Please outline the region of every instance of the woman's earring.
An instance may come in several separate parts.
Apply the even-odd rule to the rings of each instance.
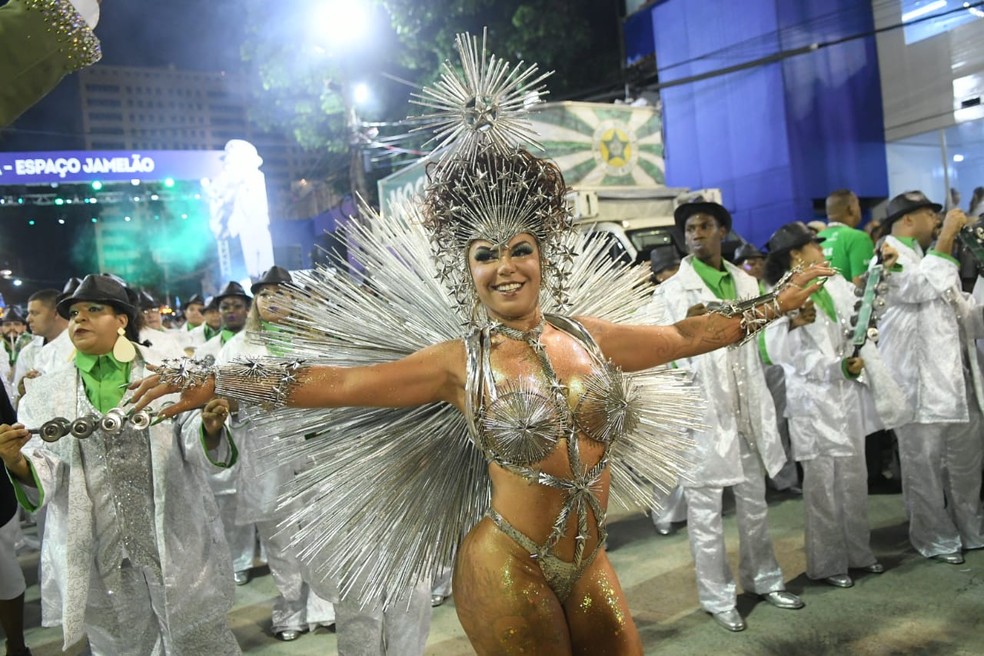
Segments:
[[[127,363],[133,361],[136,356],[136,351],[133,343],[128,340],[125,335],[125,329],[121,326],[118,330],[118,337],[113,348],[113,356],[120,362]]]

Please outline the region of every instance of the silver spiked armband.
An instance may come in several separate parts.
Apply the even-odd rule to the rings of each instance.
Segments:
[[[286,405],[291,391],[297,382],[297,375],[303,364],[302,360],[244,359],[216,368],[216,391],[217,395],[235,399],[245,403],[259,405],[268,408],[280,408]]]
[[[740,317],[744,338],[735,345],[740,346],[769,324],[784,315],[777,296],[792,283],[790,278],[802,268],[796,268],[784,274],[771,291],[756,297],[743,300],[711,302],[707,304],[708,311],[716,313],[729,318]]]

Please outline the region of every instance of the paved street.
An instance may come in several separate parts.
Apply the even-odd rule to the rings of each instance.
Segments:
[[[610,553],[644,639],[647,653],[677,655],[721,653],[730,655],[863,654],[978,655],[984,652],[984,552],[970,552],[965,565],[953,566],[922,559],[908,545],[900,495],[878,495],[870,497],[874,551],[887,567],[885,574],[858,576],[854,588],[844,590],[809,582],[804,575],[802,502],[799,497],[777,494],[770,498],[770,523],[778,557],[791,591],[801,595],[808,606],[800,611],[782,611],[743,594],[738,605],[749,626],[743,634],[731,634],[718,627],[697,605],[695,583],[685,530],[666,537],[658,536],[647,517],[637,514],[613,516],[610,528]],[[286,645],[268,636],[274,583],[266,572],[239,590],[231,622],[245,654],[335,655],[335,635],[322,631]],[[33,585],[28,589],[28,643],[36,656],[60,654],[60,631],[39,628],[39,609],[35,570],[37,554],[29,554],[20,559]],[[427,653],[434,656],[458,656],[472,653],[455,617],[452,601],[435,610]],[[737,568],[737,543],[733,513],[725,521],[733,568]]]

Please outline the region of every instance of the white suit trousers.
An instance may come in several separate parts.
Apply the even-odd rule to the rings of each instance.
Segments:
[[[870,528],[868,516],[867,472],[864,453],[851,456],[819,456],[814,459],[801,461],[804,471],[805,546],[808,578],[822,579],[839,574],[846,574],[849,568],[862,568],[877,562],[870,548]]]
[[[257,533],[255,524],[241,525],[236,524],[237,506],[237,494],[215,494],[214,497],[219,510],[219,514],[232,559],[233,573],[253,568],[257,541]]]
[[[909,538],[914,548],[925,557],[984,547],[984,519],[980,498],[982,475],[981,417],[976,407],[970,412],[970,422],[957,424],[908,424],[895,429],[898,440],[903,486],[910,521]]]
[[[276,634],[287,630],[313,630],[318,625],[327,626],[335,622],[335,613],[332,603],[318,596],[304,580],[300,564],[288,546],[289,537],[278,533],[277,520],[266,520],[255,524],[260,540],[264,546],[271,575],[279,593],[272,610],[272,633]]]
[[[767,523],[767,505],[765,499],[765,474],[758,455],[748,445],[745,438],[741,438],[741,463],[746,479],[733,487],[740,544],[739,578],[744,591],[762,594],[785,589],[782,573],[775,557]],[[736,586],[728,561],[722,521],[722,487],[687,487],[686,493],[688,528],[690,544],[696,567],[699,600],[702,608],[709,613],[720,613],[734,608],[736,603]]]
[[[381,607],[362,607],[359,602],[347,602],[344,598],[335,604],[336,620],[337,648],[339,656],[421,656],[424,652],[429,632],[431,619],[430,582],[417,586],[411,593],[408,609],[407,599],[400,599],[384,612]]]

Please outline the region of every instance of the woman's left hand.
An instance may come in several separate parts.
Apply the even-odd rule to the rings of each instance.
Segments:
[[[793,275],[789,280],[785,288],[776,297],[780,309],[783,314],[803,306],[812,294],[820,290],[827,277],[839,274],[827,264],[822,265],[813,265]]]

